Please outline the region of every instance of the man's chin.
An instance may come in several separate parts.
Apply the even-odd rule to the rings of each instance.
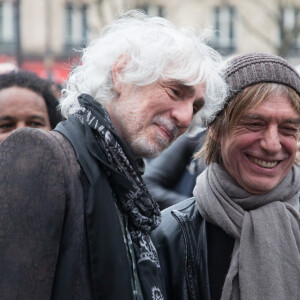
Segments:
[[[168,144],[167,146],[155,145],[149,145],[142,144],[144,145],[135,145],[135,146],[131,148],[133,153],[136,158],[142,158],[151,159],[156,157],[160,155],[160,153],[168,147]]]
[[[139,151],[136,156],[140,158],[151,159],[155,158],[160,155],[160,153],[165,149],[161,150],[155,149],[157,150],[149,149],[143,149],[143,151]]]
[[[157,157],[160,153],[168,147],[170,146],[170,144],[174,141],[169,141],[164,138],[162,138],[158,135],[155,136],[150,138],[149,136],[144,136],[133,139],[129,145],[133,153],[136,158],[153,158]]]

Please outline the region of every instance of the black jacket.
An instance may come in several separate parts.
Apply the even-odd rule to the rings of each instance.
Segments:
[[[166,209],[162,213],[162,222],[158,228],[152,232],[152,239],[157,249],[166,287],[167,299],[172,300],[213,300],[221,298],[222,289],[229,267],[234,244],[234,239],[227,234],[220,228],[204,220],[198,210],[194,198],[190,198]]]
[[[196,206],[194,198],[190,198],[163,211],[162,216],[162,223],[152,234],[152,238],[157,249],[164,278],[167,295],[167,299],[186,300],[213,300],[221,298],[222,289],[230,263],[234,243],[234,239],[228,235],[220,228],[212,224],[205,221],[201,216]]]
[[[152,233],[152,238],[158,252],[166,287],[167,295],[167,299],[178,299],[182,300],[187,299],[191,300],[202,299],[210,299],[209,282],[208,272],[207,255],[206,223],[199,213],[196,207],[194,197],[184,201],[163,211],[163,216],[161,225]]]
[[[160,209],[164,209],[192,196],[193,189],[195,185],[197,176],[206,168],[204,160],[199,163],[193,158],[194,154],[201,148],[204,141],[205,133],[204,131],[192,137],[183,135],[176,140],[170,147],[165,150],[156,158],[149,161],[146,165],[145,173],[143,177],[148,188],[155,201],[159,204]]]
[[[86,172],[99,172],[98,181],[94,183],[102,190],[100,201],[89,203],[87,184],[88,178],[79,163],[80,155],[74,151],[73,146],[61,133],[25,128],[14,132],[0,144],[0,283],[1,299],[17,299],[30,300],[34,299],[85,300],[99,299],[107,300],[134,300],[131,284],[131,264],[128,260],[126,247],[111,186],[103,169],[93,163]]]

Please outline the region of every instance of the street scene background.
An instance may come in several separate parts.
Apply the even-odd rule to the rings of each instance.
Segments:
[[[79,51],[99,34],[100,29],[117,15],[129,9],[135,8],[143,10],[151,16],[157,15],[168,19],[180,26],[193,26],[197,30],[208,29],[212,31],[212,37],[209,43],[225,57],[229,57],[249,51],[259,51],[277,54],[285,58],[293,65],[300,69],[300,62],[300,0],[184,0],[71,0],[0,0],[0,63],[13,63],[22,69],[34,71],[41,77],[50,79],[63,85],[73,65],[78,63]]]

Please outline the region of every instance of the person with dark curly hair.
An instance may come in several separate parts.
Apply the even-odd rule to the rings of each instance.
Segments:
[[[30,127],[50,130],[54,128],[62,119],[61,115],[57,109],[58,101],[51,88],[50,82],[41,78],[33,72],[25,71],[14,71],[0,75],[0,142],[8,136],[13,130],[24,127]]]

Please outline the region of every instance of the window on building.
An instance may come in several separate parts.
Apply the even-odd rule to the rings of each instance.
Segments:
[[[151,4],[144,4],[146,5],[141,5],[137,6],[137,9],[143,10],[146,14],[152,17],[155,16],[164,17],[164,7],[159,5]]]
[[[87,14],[87,5],[83,5],[81,9],[82,21],[81,19],[82,23],[81,27],[82,29],[82,40],[85,45],[87,43],[88,35],[88,31]]]
[[[299,53],[300,47],[300,7],[289,6],[281,8],[281,18],[282,22],[278,24],[280,24],[280,38],[281,44],[280,46],[282,51],[287,51],[282,53],[283,55],[294,54]]]
[[[15,3],[10,1],[4,2],[6,1],[2,1],[1,3],[0,1],[0,41],[1,51],[4,52],[12,50],[13,45],[14,47],[16,36],[16,25],[14,16],[15,12]]]
[[[66,38],[66,47],[71,49],[72,48],[81,47],[86,45],[87,39],[87,34],[88,30],[87,25],[87,5],[79,5],[68,3],[65,9],[65,16],[66,32],[65,30]]]
[[[235,50],[236,46],[236,11],[234,7],[230,6],[220,6],[214,8],[214,21],[215,37],[214,44],[215,48],[222,52],[222,54],[226,55],[231,53]]]

